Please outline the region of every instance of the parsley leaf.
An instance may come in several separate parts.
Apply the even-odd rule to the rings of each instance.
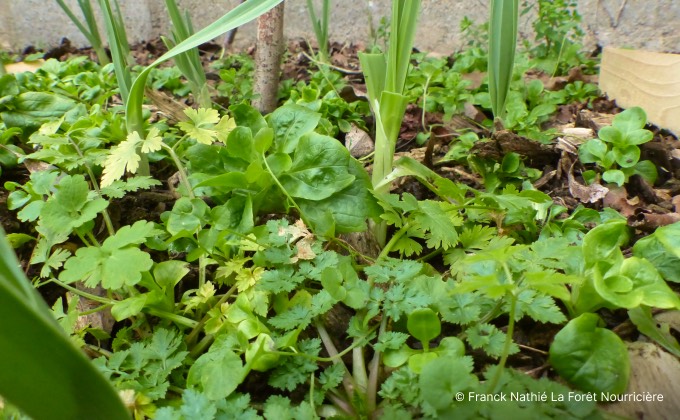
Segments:
[[[467,340],[471,347],[475,349],[482,349],[489,355],[493,357],[499,357],[503,354],[503,350],[506,338],[506,334],[493,325],[489,324],[478,324],[466,330]],[[514,354],[520,351],[518,347],[515,343],[511,344],[509,354]]]
[[[143,272],[150,270],[154,262],[148,253],[140,250],[137,246],[156,233],[152,222],[138,221],[134,225],[121,228],[115,235],[106,239],[101,247],[88,247],[78,249],[75,256],[67,260],[63,271],[58,278],[67,283],[78,281],[84,281],[86,286],[95,287],[100,284],[106,289],[113,290],[120,289],[124,285],[133,286],[141,280]]]
[[[38,231],[49,237],[48,231],[55,235],[62,234],[70,234],[72,230],[79,227],[92,220],[108,206],[108,202],[101,198],[90,197],[90,191],[87,183],[82,175],[65,176],[60,182],[54,195],[48,199],[42,207],[38,227]]]

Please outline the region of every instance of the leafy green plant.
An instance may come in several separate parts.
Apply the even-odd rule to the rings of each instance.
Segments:
[[[392,2],[392,11],[389,49],[388,53],[360,53],[359,57],[367,86],[369,102],[376,120],[375,152],[372,176],[372,183],[377,192],[385,192],[390,186],[383,184],[383,180],[392,171],[392,164],[396,143],[408,100],[404,93],[405,84],[410,64],[411,52],[415,36],[416,27],[420,9],[420,0],[409,1],[396,0]],[[386,239],[385,224],[376,225],[375,232],[379,242],[384,245]]]
[[[353,124],[365,130],[365,118],[370,112],[370,108],[367,102],[358,100],[349,103],[339,95],[346,83],[340,74],[328,69],[323,69],[312,74],[310,82],[306,83],[301,81],[294,85],[284,86],[280,93],[281,97],[287,97],[286,103],[293,103],[304,106],[321,115],[317,132],[334,137],[341,132],[346,133],[350,131]]]
[[[110,62],[109,58],[104,48],[97,23],[92,9],[91,0],[78,0],[78,5],[85,20],[84,22],[81,22],[63,0],[56,0],[58,4],[85,37],[94,50],[101,65],[105,65]]]
[[[211,104],[210,93],[208,89],[205,72],[197,49],[195,48],[179,54],[174,57],[177,66],[188,81],[190,87],[196,101],[201,108],[210,108]],[[183,16],[180,11],[175,0],[166,0],[166,7],[170,16],[173,27],[172,40],[162,37],[163,41],[169,49],[190,37],[194,32],[190,16],[187,11]]]
[[[569,69],[584,64],[590,65],[581,52],[582,46],[577,40],[584,35],[583,31],[580,27],[581,17],[577,10],[577,2],[573,0],[558,0],[554,1],[538,0],[537,17],[532,24],[538,42],[531,46],[527,40],[525,45],[533,59],[534,65],[551,75],[558,75],[565,74]],[[524,8],[522,14],[528,13],[536,5],[529,2],[524,2]]]
[[[625,220],[613,220],[591,230],[583,239],[583,267],[582,274],[587,281],[572,290],[573,309],[578,313],[591,312],[603,307],[633,309],[642,305],[654,307],[680,309],[680,299],[668,286],[659,272],[649,260],[635,256],[625,259],[620,248],[629,239]]]
[[[636,257],[643,258],[653,263],[665,280],[680,284],[680,247],[678,241],[680,230],[680,223],[675,223],[670,225],[661,227],[655,230],[652,234],[637,241],[633,248],[633,252]]]
[[[540,80],[536,79],[523,86],[518,90],[513,90],[509,92],[507,106],[507,114],[504,120],[505,127],[529,138],[545,142],[549,141],[554,134],[547,130],[542,130],[541,125],[549,120],[550,116],[554,114],[557,110],[557,105],[564,103],[564,95],[562,91],[546,91],[543,84]]]
[[[186,151],[189,161],[190,179],[199,181],[194,186],[205,193],[226,201],[244,193],[250,195],[255,213],[263,211],[285,211],[295,209],[309,226],[320,236],[329,237],[336,233],[362,230],[365,226],[365,220],[376,216],[376,206],[368,191],[369,183],[368,176],[358,162],[352,158],[342,144],[331,138],[315,132],[322,116],[303,106],[290,104],[279,108],[265,120],[253,107],[242,104],[231,107],[237,126],[225,140],[226,147],[217,145],[199,144]],[[202,164],[212,155],[222,157],[209,167]]]
[[[422,117],[424,122],[425,113],[444,111],[444,121],[450,120],[454,114],[460,114],[464,109],[464,104],[472,98],[469,89],[470,82],[464,79],[461,73],[451,70],[446,59],[437,59],[422,57],[409,73],[407,78],[405,90],[410,102],[416,102],[420,99],[420,105],[424,112]],[[423,121],[423,128],[427,129]]]
[[[590,103],[593,99],[597,98],[599,94],[599,90],[597,86],[591,83],[585,83],[582,81],[576,81],[573,83],[569,83],[564,87],[564,91],[566,98],[565,102],[586,102]]]
[[[522,161],[520,157],[517,153],[508,153],[503,158],[501,162],[494,162],[490,160],[477,157],[469,157],[468,160],[471,168],[477,173],[482,176],[484,185],[487,191],[492,193],[508,185],[513,185],[518,186],[527,181],[533,182],[541,176],[541,171],[533,168],[527,167]]]
[[[234,105],[239,104],[244,101],[250,102],[254,96],[253,84],[254,68],[254,61],[252,57],[246,54],[232,54],[214,63],[212,66],[219,71],[220,82],[216,86],[217,92],[221,99],[227,100],[227,105]]]
[[[652,184],[656,181],[657,173],[655,165],[650,161],[640,161],[640,150],[638,146],[652,140],[653,136],[652,132],[645,129],[647,118],[644,110],[638,107],[633,107],[618,114],[614,119],[611,126],[604,127],[599,130],[597,139],[591,139],[579,147],[579,158],[582,163],[595,163],[603,170],[602,177],[604,181],[622,186],[632,175],[637,174]],[[593,182],[596,178],[596,172],[587,170],[583,175],[588,182]]]
[[[93,418],[128,419],[128,413],[120,398],[112,387],[72,343],[54,319],[48,309],[19,268],[19,263],[5,238],[4,230],[0,229],[0,338],[3,343],[3,356],[0,361],[3,374],[0,380],[0,395],[35,419],[62,418]],[[37,380],[41,387],[35,386]]]
[[[129,97],[126,103],[126,122],[128,133],[128,138],[134,146],[130,152],[138,156],[134,165],[130,167],[124,166],[134,174],[138,168],[141,175],[148,175],[148,159],[145,152],[139,153],[142,143],[135,139],[150,138],[156,138],[153,136],[147,137],[145,133],[142,106],[144,98],[144,91],[148,77],[151,71],[162,63],[179,55],[187,52],[210,40],[259,16],[278,4],[283,0],[251,0],[236,7],[216,21],[182,41],[147,67],[139,74],[130,88]],[[116,170],[117,177],[111,178],[111,182],[124,174]],[[112,22],[109,26],[114,22],[113,18],[106,20]],[[108,2],[108,0],[99,0],[103,2]],[[120,54],[114,54],[114,63],[115,56]]]
[[[313,0],[307,0],[307,9],[317,41],[319,50],[319,60],[324,63],[328,63],[330,58],[328,49],[329,47],[329,32],[330,12],[331,0],[322,0],[322,11],[320,16],[317,16],[316,8],[315,8]]]

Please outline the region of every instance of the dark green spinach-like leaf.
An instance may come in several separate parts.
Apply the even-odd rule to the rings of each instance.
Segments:
[[[349,152],[340,143],[329,137],[313,133],[301,137],[296,148],[292,166],[279,180],[288,193],[293,197],[316,201],[325,199],[349,186],[354,181],[355,177],[347,172],[350,158]]]
[[[565,379],[582,390],[588,392],[609,392],[619,394],[624,392],[627,388],[630,372],[630,363],[626,346],[614,332],[597,326],[600,320],[598,316],[592,313],[586,313],[569,322],[556,336],[550,348],[550,362],[557,372]]]
[[[269,117],[269,122],[274,131],[274,152],[291,153],[295,151],[302,136],[312,132],[318,124],[320,119],[320,114],[312,111],[305,107],[293,104],[289,104],[275,110]]]

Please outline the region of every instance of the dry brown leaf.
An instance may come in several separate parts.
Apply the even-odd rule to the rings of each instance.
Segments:
[[[568,172],[568,180],[569,190],[572,196],[583,203],[594,203],[604,198],[609,191],[609,189],[596,182],[588,186],[582,184],[575,180],[573,174],[573,163]]]
[[[647,402],[627,401],[610,404],[601,404],[601,408],[608,412],[636,419],[665,419],[672,420],[677,419],[680,411],[680,399],[676,397],[680,394],[680,371],[680,361],[672,355],[660,349],[656,344],[640,342],[628,344],[628,350],[631,366],[630,381],[626,393],[636,393],[644,395],[648,393],[663,395],[663,401]]]

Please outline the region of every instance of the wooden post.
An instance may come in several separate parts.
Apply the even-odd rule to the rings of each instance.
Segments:
[[[271,112],[277,107],[277,95],[281,62],[284,49],[283,27],[284,17],[284,4],[283,2],[257,19],[257,43],[255,57],[254,93],[258,96],[252,103],[261,113],[266,114]]]

